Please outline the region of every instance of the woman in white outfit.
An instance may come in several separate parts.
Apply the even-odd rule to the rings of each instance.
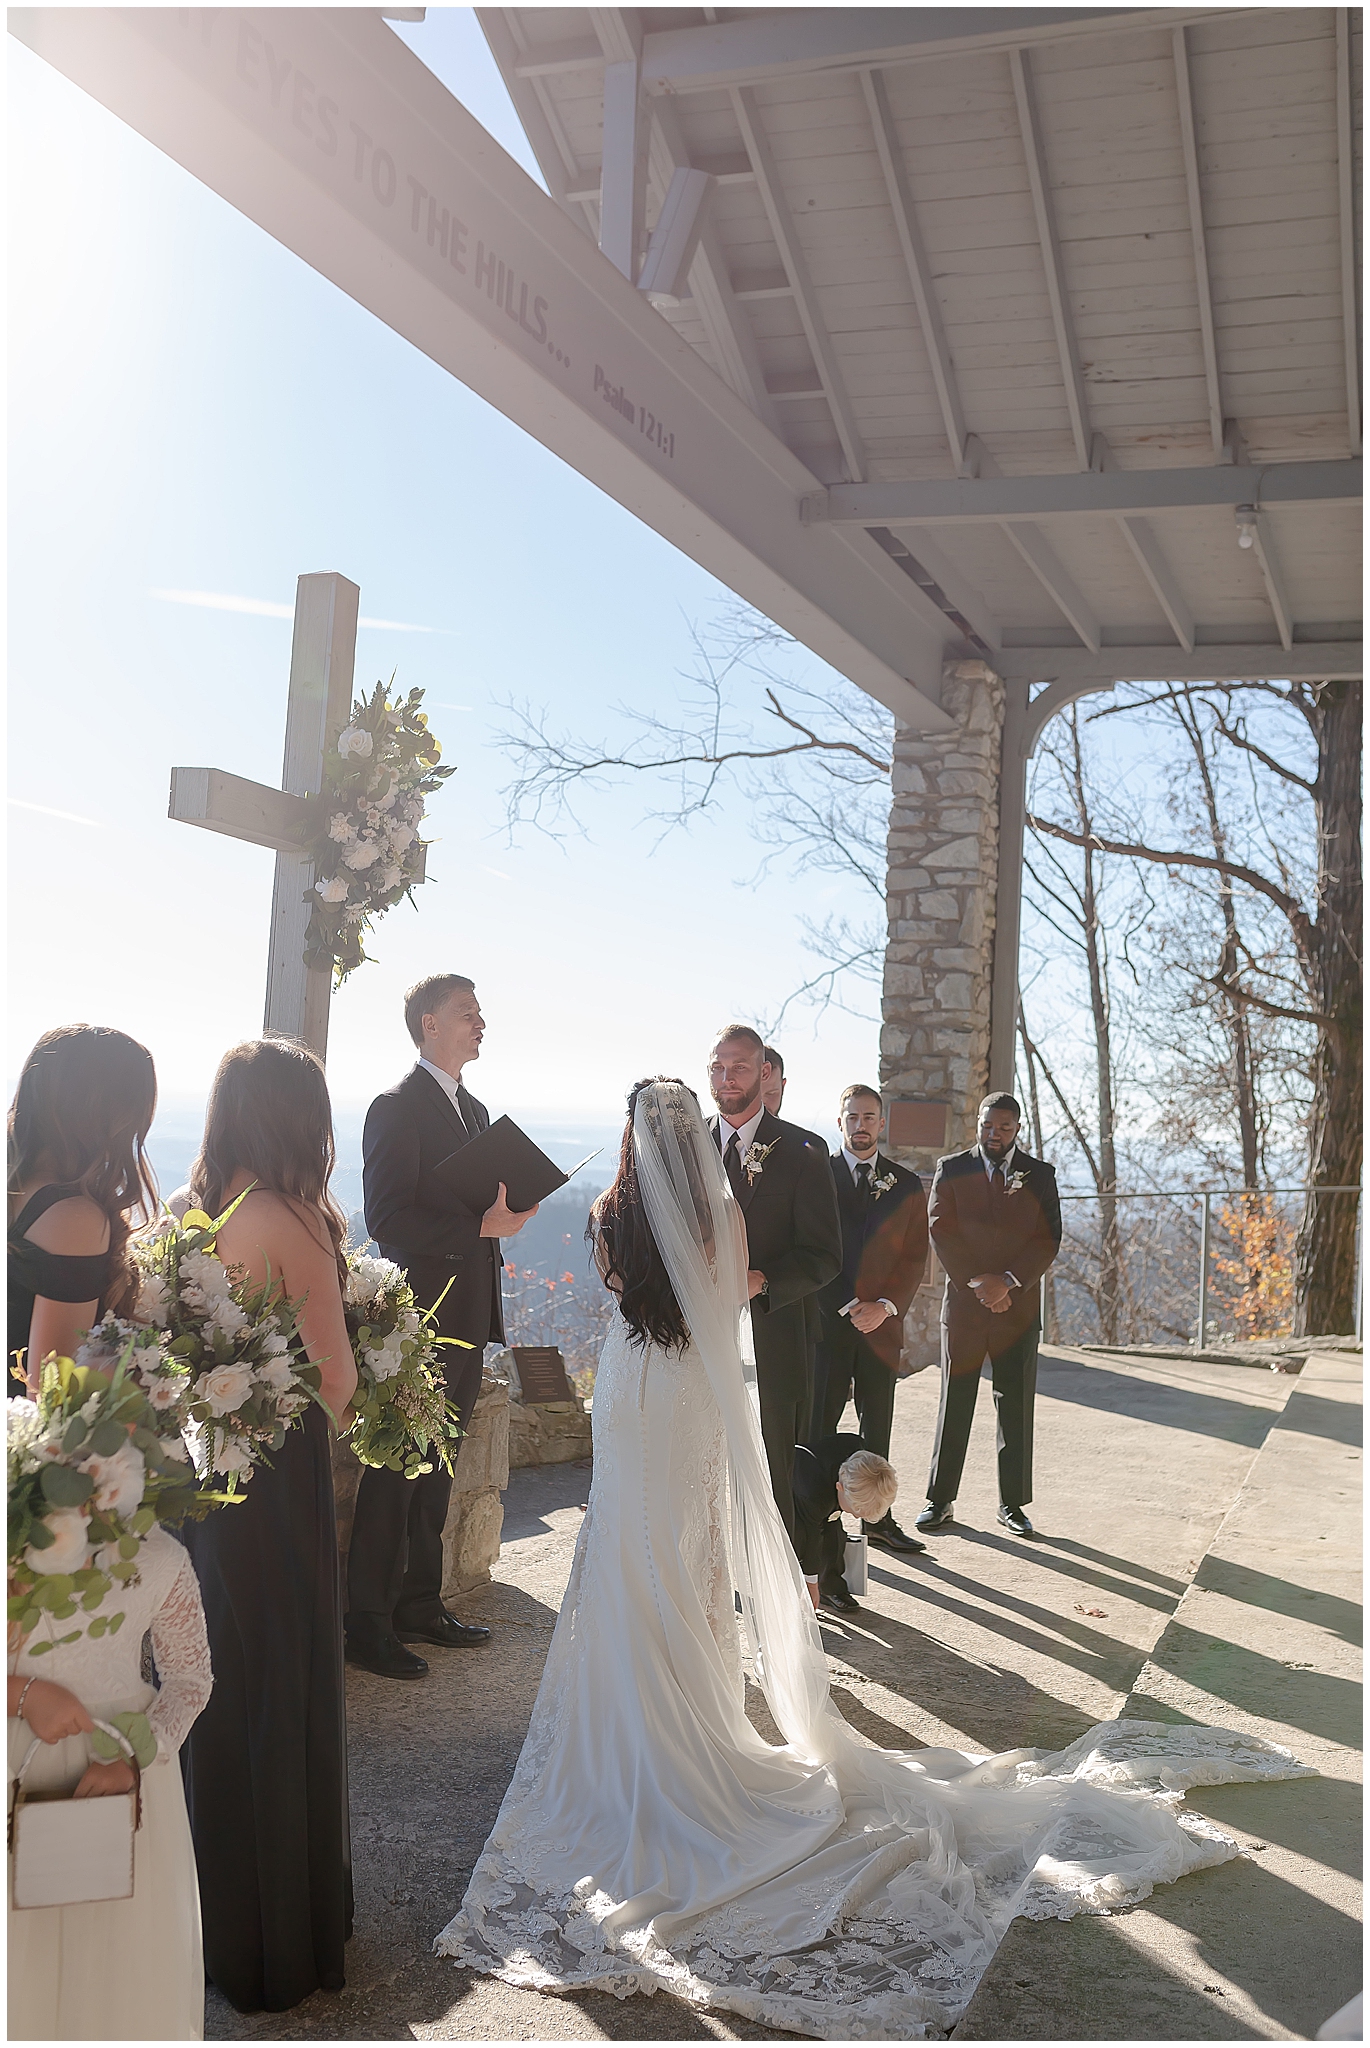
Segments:
[[[137,1582],[114,1590],[90,1618],[123,1612],[119,1631],[33,1653],[36,1642],[68,1628],[45,1615],[38,1631],[9,1655],[8,1751],[11,1780],[36,1736],[43,1742],[23,1779],[26,1790],[78,1789],[82,1798],[123,1790],[132,1782],[129,1765],[94,1763],[87,1736],[92,1722],[119,1712],[145,1712],[158,1742],[157,1760],[142,1773],[142,1824],[135,1836],[135,1887],[130,1899],[8,1911],[8,2036],[14,2040],[202,2040],[204,1985],[198,1885],[178,1759],[179,1746],[211,1694],[212,1678],[199,1586],[187,1552],[168,1532],[154,1527],[142,1547]],[[142,1638],[150,1630],[159,1686],[155,1688],[140,1677]]]
[[[618,1177],[593,1219],[600,1269],[620,1300],[594,1386],[594,1485],[522,1756],[459,1913],[436,1941],[437,1952],[521,1986],[672,1993],[815,2038],[930,2038],[953,2027],[1012,1917],[1062,1917],[1134,1903],[1161,1883],[1239,1852],[1203,1817],[1176,1811],[1181,1791],[1194,1784],[1302,1774],[1287,1751],[1224,1731],[1143,1723],[1106,1723],[1058,1755],[1024,1749],[989,1759],[945,1749],[890,1753],[865,1744],[830,1703],[825,1655],[798,1565],[773,1502],[761,1436],[750,1333],[745,1227],[692,1091],[663,1079],[634,1088]],[[769,1746],[745,1716],[741,1637],[785,1746]]]

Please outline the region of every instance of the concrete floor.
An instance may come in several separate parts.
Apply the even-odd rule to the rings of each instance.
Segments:
[[[1123,1917],[1013,1929],[959,2032],[970,2038],[1104,2039],[1301,2038],[1359,1986],[1351,1732],[1354,1627],[1344,1482],[1352,1477],[1350,1430],[1360,1359],[1336,1361],[1330,1386],[1309,1367],[1301,1380],[1227,1362],[1104,1357],[1053,1349],[1041,1357],[1034,1543],[996,1529],[992,1406],[983,1386],[955,1527],[909,1563],[873,1553],[870,1594],[850,1624],[823,1617],[836,1703],[855,1727],[883,1746],[1056,1747],[1118,1712],[1266,1727],[1328,1773],[1322,1780],[1217,1789],[1194,1800],[1254,1848],[1252,1858],[1188,1879]],[[434,1653],[428,1681],[404,1686],[348,1671],[356,1921],[345,1991],[317,1995],[288,2015],[239,2016],[211,1993],[208,2039],[767,2039],[766,2030],[665,1998],[541,1997],[435,1960],[429,1945],[459,1903],[520,1749],[589,1485],[588,1467],[517,1471],[506,1498],[505,1546],[494,1584],[466,1597],[460,1611],[496,1630],[488,1649]],[[920,1505],[939,1388],[933,1372],[900,1384],[892,1456],[906,1483],[897,1510],[910,1525]],[[1290,1400],[1292,1427],[1255,1463]]]

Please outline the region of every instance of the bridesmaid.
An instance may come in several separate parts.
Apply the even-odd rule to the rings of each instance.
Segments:
[[[72,1356],[82,1334],[108,1310],[125,1316],[136,1294],[136,1280],[127,1249],[132,1215],[148,1221],[157,1213],[156,1186],[143,1149],[157,1103],[153,1060],[141,1044],[114,1028],[75,1025],[50,1029],[37,1042],[24,1064],[9,1115],[8,1240],[8,1350],[27,1353],[27,1385],[36,1392],[39,1364],[50,1352]]]
[[[347,1795],[340,1584],[328,1417],[313,1403],[278,1451],[249,1477],[245,1501],[185,1530],[204,1598],[216,1687],[183,1750],[187,1798],[200,1878],[206,1974],[239,2011],[286,2011],[318,1989],[341,1989],[353,1904]],[[191,1171],[191,1199],[212,1217],[251,1188],[218,1239],[219,1256],[294,1300],[305,1297],[298,1342],[321,1370],[323,1399],[333,1418],[343,1418],[357,1383],[342,1296],[344,1218],[328,1192],[335,1143],[323,1065],[292,1040],[264,1039],[241,1044],[224,1055],[213,1084],[201,1152]]]

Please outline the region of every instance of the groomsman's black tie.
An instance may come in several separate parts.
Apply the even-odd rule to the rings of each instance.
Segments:
[[[858,1197],[863,1208],[868,1206],[872,1199],[872,1189],[873,1167],[869,1161],[858,1164],[855,1178]]]
[[[735,1194],[740,1203],[743,1196],[744,1184],[738,1135],[734,1128],[725,1148],[723,1158],[726,1173]]]

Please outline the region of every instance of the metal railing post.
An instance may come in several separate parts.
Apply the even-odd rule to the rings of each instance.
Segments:
[[[1211,1193],[1204,1193],[1203,1198],[1200,1243],[1200,1266],[1196,1349],[1201,1350],[1206,1347],[1207,1335],[1208,1282],[1210,1253],[1211,1207]]]

